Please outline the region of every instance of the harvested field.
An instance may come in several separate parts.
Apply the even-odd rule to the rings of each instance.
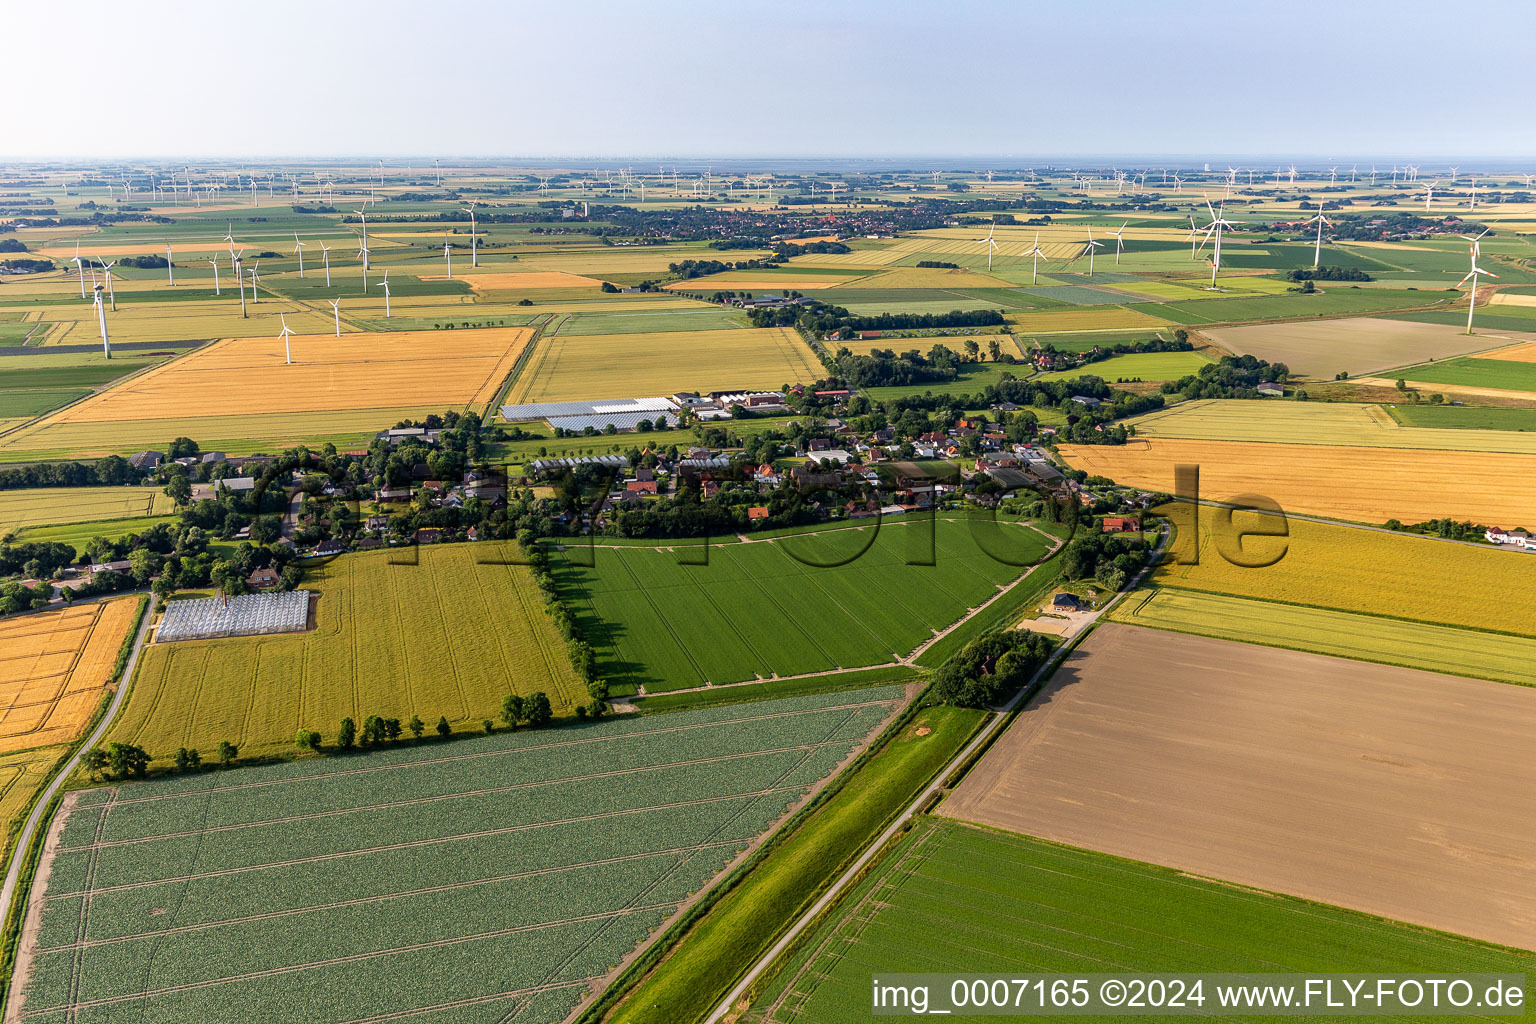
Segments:
[[[1240,495],[1265,495],[1289,512],[1320,515],[1367,523],[1381,523],[1390,518],[1412,523],[1448,516],[1460,520],[1511,525],[1529,522],[1536,507],[1536,455],[1191,440],[1168,438],[1137,439],[1123,446],[1060,445],[1061,454],[1075,468],[1145,490],[1171,492],[1176,465],[1193,464],[1201,467],[1202,497],[1224,501]]]
[[[160,487],[79,487],[75,488],[29,488],[0,491],[0,535],[40,526],[159,515],[172,512],[174,505]]]
[[[1530,342],[1522,342],[1505,348],[1480,353],[1478,358],[1487,359],[1507,360],[1517,362],[1536,362],[1536,343]],[[1521,298],[1531,298],[1536,305],[1536,296],[1521,296]]]
[[[49,829],[48,854],[28,904],[28,936],[16,968],[24,1011],[37,1019],[211,1021],[317,1024],[390,1019],[560,1021],[621,962],[857,749],[901,705],[901,687],[886,687],[435,743],[399,743],[366,755],[156,779],[72,793]]]
[[[1325,609],[1254,600],[1196,591],[1158,587],[1131,596],[1109,614],[1112,619],[1129,624],[1427,670],[1435,672],[1536,686],[1536,639]]]
[[[208,751],[227,738],[252,755],[287,753],[301,726],[333,736],[344,716],[360,723],[369,713],[408,720],[414,713],[431,727],[442,716],[460,730],[497,717],[506,694],[546,691],[556,715],[568,715],[589,698],[526,566],[494,564],[511,556],[503,544],[480,543],[345,555],[307,576],[304,588],[316,591],[314,631],[295,634],[180,641],[145,649],[130,698],[112,726],[108,739],[140,744],[157,759],[168,759],[181,745]]]
[[[1404,382],[1409,386],[1427,393],[1442,393],[1447,399],[1480,398],[1492,399],[1498,402],[1525,404],[1536,402],[1536,391],[1528,391],[1424,381],[1407,378]],[[1376,377],[1364,377],[1355,379],[1358,384],[1395,389],[1395,380]]]
[[[1516,947],[1536,948],[1536,817],[1530,813],[1536,768],[1522,753],[1536,724],[1536,690],[1109,623],[1101,626],[1058,670],[1045,690],[938,809],[943,815]]]
[[[796,332],[787,327],[669,332],[654,332],[596,336],[543,335],[507,396],[508,404],[619,398],[669,394],[682,390],[765,390],[817,379],[825,372]]]
[[[1403,426],[1381,405],[1325,402],[1198,400],[1178,404],[1133,420],[1139,437],[1270,443],[1536,454],[1536,435],[1515,431]],[[1116,358],[1092,366],[1111,366]]]
[[[1203,334],[1236,354],[1251,354],[1269,361],[1286,363],[1293,373],[1328,379],[1340,371],[1355,375],[1368,374],[1433,359],[1441,359],[1488,347],[1492,343],[1487,335],[1468,336],[1453,326],[1364,317],[1335,320],[1270,324],[1204,330]]]
[[[95,712],[142,599],[131,597],[14,617],[0,621],[0,741],[0,754],[47,745],[65,744],[74,741]]]
[[[1153,574],[1157,585],[1396,617],[1412,621],[1505,632],[1536,637],[1536,579],[1529,564],[1534,557],[1523,552],[1304,520],[1290,520],[1287,539],[1251,536],[1242,542],[1242,555],[1214,509],[1201,509],[1199,564],[1161,564]],[[1187,505],[1172,510],[1180,525],[1172,556],[1186,561],[1191,557]],[[1265,516],[1235,512],[1232,523],[1239,532],[1264,529]],[[1242,566],[1234,561],[1274,563],[1257,569]]]
[[[452,279],[466,283],[477,292],[578,288],[595,288],[601,285],[601,280],[560,271],[532,271],[508,273],[477,272],[455,274]],[[446,275],[420,275],[422,281],[437,281],[450,280]]]
[[[1356,971],[1536,971],[1536,958],[1316,903],[1256,893],[1161,868],[939,818],[919,817],[914,827],[853,892],[810,935],[741,1021],[746,1024],[865,1024],[870,1018],[870,978],[895,972],[974,972],[981,960],[998,973],[1335,971],[1345,964]]]

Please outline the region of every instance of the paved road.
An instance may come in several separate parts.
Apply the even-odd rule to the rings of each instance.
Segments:
[[[85,752],[97,745],[111,724],[127,694],[137,660],[149,633],[153,607],[146,610],[133,646],[110,704],[93,731],[79,745],[73,755],[55,775],[36,801],[18,836],[0,893],[0,914],[9,913],[19,881],[19,876],[33,837],[49,804],[62,785],[77,767]],[[24,914],[26,907],[21,907],[20,912]]]
[[[1008,721],[1008,716],[1032,689],[1067,653],[1071,644],[1062,644],[1018,693],[998,710],[977,735],[949,762],[905,809],[864,851],[844,873],[800,916],[783,936],[755,963],[707,1019],[706,1024],[717,1024],[728,1015],[734,1004],[744,996],[747,990],[861,874],[872,859],[892,841],[925,803],[941,790],[946,780]],[[1092,615],[1096,619],[1139,585],[1169,540],[1169,534],[1165,531],[1148,565],[1141,570],[1128,586]]]

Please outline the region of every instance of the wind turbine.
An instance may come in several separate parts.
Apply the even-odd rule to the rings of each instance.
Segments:
[[[388,283],[388,270],[384,271],[382,286],[384,291],[385,303],[385,317],[390,318],[390,291]]]
[[[282,322],[282,328],[280,336],[284,342],[285,348],[285,365],[291,365],[291,348],[289,340],[290,336],[295,333],[286,323],[285,315],[280,314]]]
[[[452,281],[451,247],[449,241],[445,235],[445,240],[443,248],[447,269],[447,279]]]
[[[166,248],[166,256],[169,284],[169,286],[174,286],[174,273],[172,257],[172,245],[167,241]]]
[[[250,271],[251,291],[251,301],[253,305],[259,302],[259,296],[257,290],[257,284],[259,273],[259,258],[253,265]]]
[[[476,225],[474,210],[475,203],[471,202],[469,206],[462,208],[470,214],[471,223],[472,268],[478,268]]]
[[[1449,166],[1450,176],[1449,180],[1451,184],[1455,184],[1459,170],[1459,166],[1454,166],[1454,165],[1450,167]]]
[[[1197,245],[1196,241],[1199,235],[1199,231],[1192,215],[1189,215],[1190,231],[1188,238],[1191,244],[1191,260],[1197,259]]]
[[[1467,327],[1466,334],[1472,335],[1473,316],[1479,277],[1484,275],[1498,280],[1498,276],[1482,269],[1477,265],[1477,259],[1480,254],[1480,246],[1478,240],[1482,237],[1481,233],[1477,238],[1473,239],[1469,249],[1471,260],[1471,268],[1466,276],[1459,282],[1457,288],[1471,280],[1472,284],[1469,299],[1469,305]]]
[[[1323,229],[1324,225],[1332,223],[1324,216],[1323,207],[1323,200],[1318,200],[1319,210],[1316,216],[1308,221],[1317,223],[1317,230],[1314,261],[1314,269],[1318,269],[1320,265],[1320,255]]]
[[[331,284],[328,255],[331,248],[322,241],[321,243],[326,280],[326,285],[328,289]]]
[[[992,268],[992,262],[993,254],[997,251],[999,247],[994,239],[995,229],[995,218],[987,237],[973,240],[978,244],[984,244],[987,246],[988,270],[990,272]]]
[[[104,355],[105,359],[111,359],[111,353],[105,314],[105,310],[102,298],[102,287],[99,283],[94,288],[94,305],[98,315],[99,327],[104,349]]]
[[[1330,177],[1330,186],[1335,185],[1338,168],[1336,164],[1335,166],[1331,167],[1329,171]]]
[[[215,280],[215,293],[217,297],[221,294],[220,289],[217,263],[216,256],[208,259],[212,267]]]
[[[1426,211],[1430,211],[1433,192],[1434,187],[1439,184],[1439,179],[1430,183],[1425,190],[1425,207]]]
[[[1021,255],[1033,257],[1033,265],[1031,287],[1035,285],[1038,274],[1038,265],[1040,257],[1045,255],[1039,245],[1039,232],[1037,231],[1032,248]]]
[[[360,206],[359,213],[361,224],[361,238],[359,251],[359,255],[363,263],[363,270],[366,272],[369,268],[366,227],[366,202]]]
[[[1086,245],[1087,253],[1089,255],[1090,265],[1088,276],[1093,276],[1094,256],[1097,248],[1102,247],[1104,243],[1098,242],[1093,239],[1091,232],[1091,226],[1085,225],[1088,237]]]
[[[1112,233],[1117,241],[1116,264],[1118,266],[1120,262],[1120,258],[1123,251],[1123,241],[1122,234],[1128,224],[1128,220],[1122,224],[1122,228],[1117,231]]]
[[[1224,203],[1219,212],[1211,206],[1207,198],[1206,203],[1212,219],[1206,230],[1205,239],[1200,243],[1203,248],[1204,241],[1210,239],[1213,233],[1215,240],[1212,263],[1212,290],[1216,287],[1215,283],[1219,269],[1222,233],[1224,228],[1233,228],[1232,224],[1224,220]]]
[[[302,250],[304,245],[299,239],[296,233],[294,234],[296,245],[295,252],[298,258],[298,269],[300,278],[303,279],[305,275],[304,271]]]
[[[73,260],[76,265],[79,278],[81,295],[82,299],[87,298],[86,294],[84,280],[84,269],[82,260],[79,254],[80,241],[77,239]]]
[[[242,319],[247,317],[244,282],[242,271],[241,255],[243,254],[243,248],[236,253],[232,253],[233,259],[234,272],[239,290],[242,314]]]
[[[328,300],[333,307],[333,317],[335,325],[335,329],[336,337],[341,337],[339,318],[339,310],[340,298],[332,300]]]
[[[365,242],[360,242],[358,253],[362,263],[362,288],[366,292],[367,282],[367,274],[369,267],[369,262],[368,258],[369,252]]]
[[[230,222],[228,231],[225,237],[229,248],[229,252],[231,263],[235,262],[235,256],[234,241],[232,233],[232,222]]]
[[[106,287],[108,291],[112,311],[116,313],[115,300],[115,292],[111,272],[111,268],[116,265],[116,260],[104,264],[104,270]]]

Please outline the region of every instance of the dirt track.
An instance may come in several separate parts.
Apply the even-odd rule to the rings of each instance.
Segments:
[[[1536,761],[1529,756],[1529,738],[1536,730],[1536,690],[1114,624],[1101,624],[938,811],[958,818],[1519,947],[1536,949]]]

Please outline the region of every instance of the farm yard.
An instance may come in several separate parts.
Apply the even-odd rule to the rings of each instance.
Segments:
[[[141,599],[129,597],[0,620],[0,751],[1,755],[30,748],[68,743],[78,737],[96,712],[121,649],[137,617]]]
[[[920,822],[786,963],[757,998],[742,1024],[853,1024],[870,1019],[870,977],[899,972],[973,972],[980,957],[997,973],[1330,971],[1345,963],[1360,971],[1532,971],[1533,957],[1312,902],[1249,891],[1161,867],[939,818],[927,818]]]
[[[1333,517],[1356,522],[1381,523],[1394,518],[1409,524],[1442,517],[1478,522],[1519,524],[1529,519],[1536,502],[1536,456],[1470,451],[1440,451],[1334,445],[1192,440],[1162,437],[1137,439],[1123,446],[1060,445],[1060,453],[1071,467],[1133,487],[1162,493],[1172,491],[1175,465],[1199,465],[1203,498],[1227,500],[1243,495],[1263,495],[1289,512]]]
[[[912,522],[695,547],[568,547],[557,565],[556,580],[573,605],[585,614],[602,678],[650,692],[892,664],[993,596],[1048,551],[1055,540],[1027,526],[984,526],[941,520],[931,524]]]
[[[527,364],[509,391],[508,404],[668,395],[680,391],[768,390],[817,379],[824,373],[809,349],[793,330],[780,328],[658,332],[584,336],[549,333],[541,336]]]
[[[1510,820],[1508,810],[1528,800],[1536,773],[1517,753],[1536,718],[1536,690],[1111,623],[1102,625],[1068,657],[1047,686],[938,809],[949,817],[1470,937],[1528,949],[1536,945],[1536,863],[1530,830]]]
[[[298,634],[194,640],[154,645],[145,650],[130,697],[107,739],[140,745],[162,762],[183,746],[208,751],[227,739],[249,757],[291,752],[298,728],[321,731],[330,741],[343,718],[418,716],[430,726],[442,715],[455,729],[478,728],[484,719],[497,719],[506,694],[545,691],[557,716],[566,716],[587,697],[527,568],[500,562],[510,557],[504,544],[436,546],[348,555],[310,573],[303,587],[316,592],[314,630]]]
[[[28,1019],[117,1020],[124,1012],[155,1021],[256,1019],[275,1024],[433,1014],[441,1019],[488,1013],[536,1021],[558,1021],[661,924],[845,759],[901,704],[901,689],[885,688],[404,747],[364,755],[100,788],[72,795],[54,822],[50,853],[28,907],[35,932],[20,955],[21,1006]]]

